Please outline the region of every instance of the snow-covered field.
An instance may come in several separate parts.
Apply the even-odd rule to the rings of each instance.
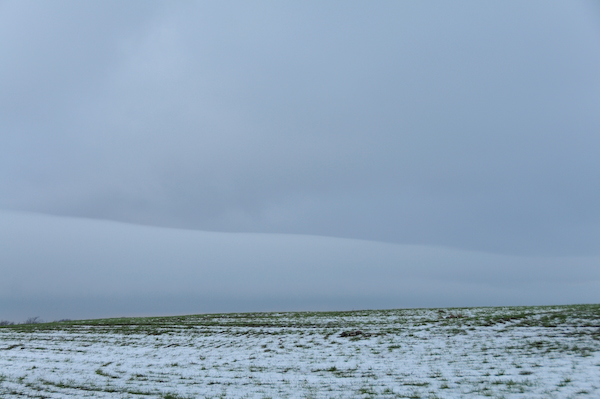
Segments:
[[[221,398],[461,398],[468,397],[539,398],[600,397],[600,305],[573,306],[441,309],[421,309],[316,313],[254,313],[184,316],[178,317],[111,319],[0,327],[0,398]]]

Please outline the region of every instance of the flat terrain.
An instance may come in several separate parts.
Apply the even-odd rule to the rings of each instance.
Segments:
[[[0,397],[5,398],[245,398],[550,398],[600,398],[600,305],[571,306],[384,310],[378,311],[221,314],[155,318],[127,318],[10,326],[0,328]]]

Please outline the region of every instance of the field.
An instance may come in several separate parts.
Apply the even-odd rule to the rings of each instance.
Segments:
[[[251,313],[92,320],[6,326],[0,328],[0,397],[5,398],[417,398],[596,398],[600,397],[600,305],[574,305],[570,306],[388,310],[339,312]]]

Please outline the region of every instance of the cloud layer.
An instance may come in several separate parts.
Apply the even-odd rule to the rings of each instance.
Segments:
[[[161,228],[102,221],[0,211],[0,299],[1,319],[23,320],[37,315],[45,319],[174,314],[232,311],[283,310],[328,310],[440,306],[529,305],[597,302],[600,289],[600,257],[526,257],[499,255],[437,247],[392,244],[317,236],[206,232]]]
[[[0,207],[164,226],[217,231],[315,234],[410,244],[431,244],[508,254],[559,255],[600,255],[600,134],[600,12],[589,2],[552,3],[540,2],[489,4],[478,2],[415,4],[388,2],[373,6],[358,2],[253,3],[53,2],[4,1],[0,5],[0,132]]]

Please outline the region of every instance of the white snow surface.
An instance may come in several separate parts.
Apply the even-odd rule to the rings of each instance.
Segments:
[[[113,319],[34,325],[19,325],[0,328],[0,397],[5,398],[374,398],[576,398],[600,398],[600,305],[548,307],[383,310],[328,313],[260,313],[203,315],[157,318]],[[357,335],[341,336],[344,331]]]

